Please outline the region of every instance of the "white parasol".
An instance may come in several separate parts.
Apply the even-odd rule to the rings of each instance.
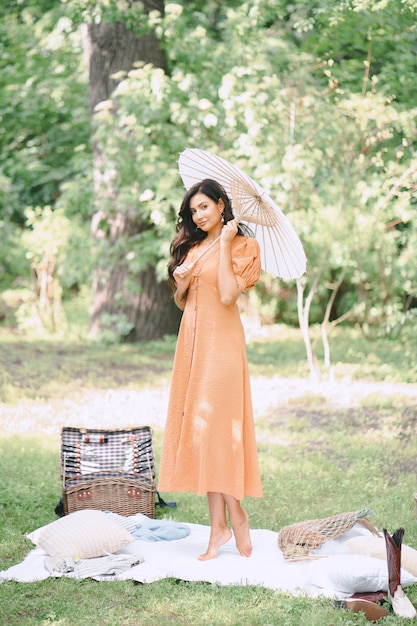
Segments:
[[[306,270],[306,257],[300,240],[293,227],[280,209],[259,185],[241,170],[227,161],[209,152],[199,149],[187,149],[180,154],[178,163],[180,174],[186,189],[205,179],[215,180],[223,186],[232,202],[234,214],[242,223],[247,223],[260,245],[262,270],[284,279],[294,279],[303,275]]]

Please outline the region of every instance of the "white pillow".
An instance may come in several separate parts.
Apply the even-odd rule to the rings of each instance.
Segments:
[[[87,509],[72,513],[34,531],[26,536],[35,544],[41,548],[52,557],[59,558],[69,557],[75,559],[82,559],[103,556],[107,553],[115,552],[134,541],[134,537],[125,529],[114,521],[105,513],[101,511]]]
[[[351,594],[355,593],[374,592],[381,590],[388,591],[388,573],[387,562],[373,557],[354,555],[340,555],[324,557],[308,563],[305,567],[305,574],[311,584],[320,588]],[[416,579],[402,568],[401,573],[401,583],[403,587],[416,583]]]
[[[381,538],[373,536],[367,537],[355,537],[346,541],[346,546],[350,549],[352,553],[364,555],[382,559],[386,561],[386,549],[385,538]],[[401,566],[406,570],[415,576],[417,576],[417,551],[409,546],[402,544],[401,549]]]

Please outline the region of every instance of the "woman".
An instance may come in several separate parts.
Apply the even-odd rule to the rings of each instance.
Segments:
[[[236,302],[242,292],[254,286],[261,274],[259,246],[255,238],[243,236],[243,230],[233,216],[230,201],[224,189],[214,180],[206,179],[190,188],[184,196],[177,224],[177,234],[171,245],[172,258],[168,267],[169,280],[174,290],[174,300],[183,313],[175,355],[167,420],[159,476],[159,490],[195,492],[208,498],[211,531],[207,551],[198,557],[201,561],[215,558],[219,548],[231,538],[232,532],[227,522],[227,511],[239,553],[247,558],[252,552],[248,516],[239,503],[246,496],[262,497],[262,489],[258,462],[244,332]]]

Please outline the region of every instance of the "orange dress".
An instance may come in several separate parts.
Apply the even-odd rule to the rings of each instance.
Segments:
[[[229,494],[240,500],[245,496],[262,497],[262,491],[256,443],[249,375],[244,332],[237,305],[224,305],[220,302],[217,285],[220,246],[216,246],[194,265],[186,303],[179,332],[174,362],[168,410],[159,475],[159,490],[167,492],[178,491],[193,492],[204,496],[208,491]],[[240,286],[246,290],[254,286],[261,273],[259,244],[255,239],[237,235],[232,242],[232,266]],[[191,263],[199,257],[198,245],[190,250],[185,263]]]

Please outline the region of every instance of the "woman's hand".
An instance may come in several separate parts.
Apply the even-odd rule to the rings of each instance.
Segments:
[[[186,290],[191,280],[192,275],[191,272],[192,266],[183,263],[183,264],[177,266],[173,273],[173,276],[178,288],[182,291]]]
[[[175,277],[182,277],[189,273],[191,269],[191,266],[187,264],[183,263],[182,264],[177,266],[174,271],[173,273]]]
[[[237,234],[239,221],[236,217],[235,219],[229,221],[223,226],[220,239],[220,243],[230,243]]]
[[[183,263],[175,268],[173,275],[177,287],[176,291],[174,295],[174,300],[176,304],[180,310],[184,310],[185,306],[187,291],[192,277],[192,266]]]
[[[241,292],[241,289],[234,273],[231,254],[232,254],[232,248],[231,244],[237,233],[239,220],[235,218],[223,226],[220,238],[220,251],[218,275],[218,289],[221,303],[225,305],[230,305],[235,303]]]

